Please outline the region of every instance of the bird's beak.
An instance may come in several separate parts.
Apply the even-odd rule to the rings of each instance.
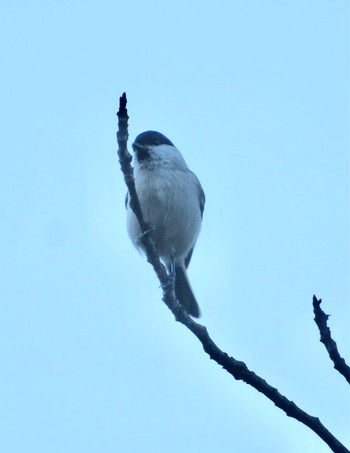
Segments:
[[[132,146],[135,152],[139,151],[141,152],[145,152],[143,151],[147,150],[147,147],[145,145],[141,145],[137,143],[133,143]]]
[[[140,161],[144,159],[149,157],[149,147],[144,145],[141,145],[137,143],[133,143],[132,146],[135,153],[138,161]]]

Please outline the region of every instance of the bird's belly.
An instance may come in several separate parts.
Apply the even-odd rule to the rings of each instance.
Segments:
[[[201,217],[198,200],[192,190],[186,190],[186,187],[178,187],[173,184],[165,184],[139,194],[139,198],[144,217],[146,221],[152,228],[152,237],[155,242],[158,251],[163,261],[168,262],[171,257],[178,258],[186,256],[193,247],[195,243],[200,229]],[[128,230],[131,238],[137,247],[141,247],[135,241],[140,232],[139,225],[129,207],[128,212]]]

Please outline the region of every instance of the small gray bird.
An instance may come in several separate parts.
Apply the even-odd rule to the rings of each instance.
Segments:
[[[199,235],[205,202],[205,194],[198,179],[194,173],[188,169],[186,162],[179,151],[169,139],[159,132],[151,131],[146,131],[137,136],[132,146],[135,154],[134,171],[135,185],[145,220],[152,228],[152,236],[160,256],[168,271],[175,279],[175,293],[179,302],[192,317],[200,317],[200,310],[190,285],[186,270],[190,262],[194,246]],[[127,225],[128,233],[133,243],[137,248],[142,250],[142,246],[137,239],[141,233],[138,221],[129,204],[127,195],[126,203],[127,211]]]

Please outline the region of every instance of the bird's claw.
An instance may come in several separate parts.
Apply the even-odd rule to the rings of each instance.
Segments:
[[[137,245],[143,244],[144,240],[150,236],[154,229],[152,226],[149,226],[147,229],[135,238],[135,241]]]
[[[173,274],[168,274],[168,281],[164,284],[161,285],[161,287],[164,293],[166,293],[173,290],[175,285],[175,275]]]
[[[168,282],[163,285],[161,285],[164,292],[167,292],[173,290],[175,286],[175,268],[173,260],[171,260],[170,266],[170,270],[168,267]]]

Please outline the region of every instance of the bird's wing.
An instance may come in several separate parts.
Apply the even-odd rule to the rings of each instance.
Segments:
[[[202,219],[205,205],[205,194],[201,185],[197,177],[193,174],[195,178],[197,187],[198,187],[198,196],[199,206]],[[185,258],[185,264],[186,268],[187,268],[190,262],[192,255],[194,247],[189,251],[189,252]]]

